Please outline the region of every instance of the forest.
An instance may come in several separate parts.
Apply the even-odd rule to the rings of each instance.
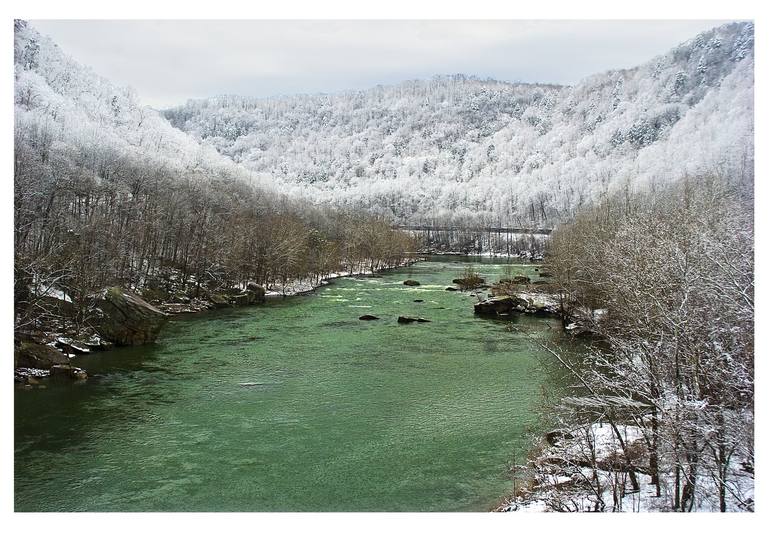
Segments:
[[[617,190],[673,181],[685,174],[701,174],[715,169],[734,175],[747,175],[753,163],[753,23],[743,22],[716,27],[637,67],[594,74],[571,86],[506,82],[463,75],[450,75],[337,94],[279,96],[261,99],[224,94],[162,111],[170,123],[252,171],[256,180],[270,181],[283,191],[346,206],[361,207],[400,224],[467,227],[552,227]]]
[[[670,186],[640,194],[621,193],[606,200],[554,231],[545,259],[566,305],[602,312],[591,316],[591,330],[600,342],[578,359],[571,359],[554,348],[550,349],[567,369],[577,397],[568,397],[558,402],[562,410],[558,426],[573,439],[569,447],[589,454],[588,469],[566,465],[558,468],[559,474],[577,475],[578,490],[563,487],[544,499],[552,510],[753,510],[754,438],[754,286],[753,181],[736,181],[733,177],[709,176],[687,177]],[[619,445],[619,459],[598,461],[597,452],[602,449],[597,423],[606,423],[611,440]],[[538,469],[553,476],[554,464],[544,463]],[[564,445],[548,455],[565,454]]]
[[[116,286],[152,297],[154,290],[174,283],[174,290],[193,298],[225,289],[243,288],[250,282],[269,288],[284,288],[293,281],[308,280],[316,282],[336,272],[370,272],[403,264],[416,247],[411,237],[382,219],[359,210],[314,205],[253,184],[247,173],[174,129],[153,110],[140,106],[130,91],[120,90],[63,55],[57,46],[22,21],[16,21],[16,120],[14,136],[14,303],[16,332],[34,332],[63,325],[75,333],[90,324],[95,297],[102,288]]]

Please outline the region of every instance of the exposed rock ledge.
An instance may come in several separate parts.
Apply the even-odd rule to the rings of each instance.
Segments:
[[[168,319],[168,315],[148,303],[137,295],[117,287],[112,287],[102,291],[97,297],[95,309],[99,318],[94,324],[95,329],[102,337],[120,346],[129,346],[145,344],[154,342]]]
[[[530,292],[519,292],[511,295],[495,296],[475,304],[474,309],[475,314],[485,316],[505,316],[515,313],[521,313],[542,316],[561,316],[561,307],[558,297],[550,294]]]

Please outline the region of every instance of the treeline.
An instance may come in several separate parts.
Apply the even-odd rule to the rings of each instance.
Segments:
[[[383,221],[355,212],[309,207],[252,186],[241,177],[214,168],[194,165],[172,167],[108,146],[58,144],[59,133],[48,123],[17,119],[15,134],[14,231],[15,328],[24,330],[48,311],[44,298],[56,297],[73,304],[75,321],[86,321],[89,297],[104,286],[119,285],[136,291],[158,278],[169,277],[194,288],[229,288],[253,281],[268,287],[299,279],[317,279],[334,272],[372,270],[399,265],[415,247],[411,238]]]
[[[432,253],[460,253],[470,255],[489,254],[515,256],[530,259],[542,259],[548,234],[541,232],[519,232],[508,230],[504,230],[469,228],[440,228],[421,227],[406,230],[418,239],[421,245],[421,251]]]
[[[622,193],[589,210],[553,233],[546,260],[567,301],[607,313],[594,315],[594,329],[606,344],[595,345],[583,362],[571,365],[579,386],[597,404],[588,411],[594,420],[640,427],[649,459],[640,464],[618,436],[625,459],[617,465],[630,473],[632,491],[639,491],[637,472],[647,473],[662,507],[683,512],[698,509],[753,509],[753,496],[747,496],[739,481],[753,478],[754,330],[754,250],[752,185],[711,176],[685,179],[678,183],[641,194]],[[623,492],[614,496],[615,505],[604,505],[597,481],[587,481],[602,508],[620,508]]]

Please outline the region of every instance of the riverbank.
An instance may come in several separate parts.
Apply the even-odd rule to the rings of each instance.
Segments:
[[[657,484],[653,478],[648,448],[650,439],[642,427],[631,424],[619,424],[614,428],[606,419],[589,424],[580,424],[550,432],[533,447],[526,466],[518,467],[519,483],[511,496],[507,498],[496,508],[500,512],[673,512],[673,491],[663,484],[673,474],[673,466],[664,459]],[[727,471],[731,475],[732,485],[726,499],[727,505],[726,511],[735,512],[754,511],[754,477],[753,460],[736,455],[730,462]],[[706,463],[700,470],[696,480],[699,491],[699,498],[688,511],[703,512],[720,512],[718,488],[721,480]]]
[[[137,294],[121,291],[122,297],[141,310],[139,316],[144,323],[146,318],[161,315],[168,317],[196,314],[215,309],[243,307],[261,304],[267,299],[283,298],[311,293],[339,278],[354,276],[369,276],[418,263],[423,257],[411,257],[395,265],[376,270],[366,269],[333,272],[317,278],[296,280],[264,288],[253,283],[219,292],[205,292],[202,297],[198,290],[192,297],[184,290],[191,282],[179,283],[177,274],[171,274],[168,279],[173,283],[163,292],[174,299],[168,301],[160,300],[158,288],[134,289]],[[88,375],[86,370],[72,365],[71,360],[77,356],[108,351],[116,346],[116,341],[107,339],[97,328],[89,326],[76,330],[57,330],[53,323],[47,329],[15,334],[14,361],[14,382],[24,388],[45,387],[43,380],[59,378],[84,382]],[[72,307],[72,299],[60,290],[49,289],[48,298],[56,303],[56,310],[62,310],[62,306]],[[130,320],[124,312],[120,312],[121,319],[126,322]],[[118,289],[112,289],[107,295],[116,293]],[[121,340],[118,345],[125,346]]]
[[[557,427],[536,440],[528,452],[526,464],[515,467],[513,491],[494,511],[503,512],[655,512],[678,511],[714,512],[754,512],[754,448],[736,448],[719,457],[718,444],[712,448],[713,456],[702,456],[695,470],[684,474],[671,445],[656,440],[660,413],[676,411],[665,404],[655,407],[644,401],[628,396],[601,395],[594,392],[577,370],[586,363],[572,362],[559,351],[544,347],[577,382],[585,385],[584,396],[562,396],[550,409]],[[522,291],[518,285],[509,285],[509,289],[496,289],[495,295],[475,305],[476,314],[497,317],[517,314],[546,315],[561,318],[564,332],[594,340],[606,319],[607,311],[603,309],[591,310],[574,306],[565,308],[554,294]],[[753,423],[753,412],[726,410],[724,421]],[[688,503],[677,503],[677,498],[689,493],[692,498]],[[715,432],[703,424],[704,437]],[[510,330],[522,332],[513,322]]]

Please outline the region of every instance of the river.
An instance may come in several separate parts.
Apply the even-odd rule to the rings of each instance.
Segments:
[[[82,384],[49,384],[46,389],[15,390],[15,508],[19,511],[481,511],[492,509],[512,488],[508,468],[515,456],[520,464],[533,435],[543,432],[538,412],[544,389],[557,386],[544,351],[522,333],[506,331],[504,322],[474,317],[470,293],[444,290],[469,264],[466,258],[438,257],[375,277],[341,278],[309,295],[273,300],[266,305],[173,318],[155,345],[117,350],[75,359],[91,376]],[[520,316],[515,322],[533,337],[560,342],[558,321]],[[492,282],[502,275],[505,261],[477,259],[474,266]],[[397,315],[422,316],[431,323],[399,325]],[[515,265],[512,272],[535,276],[534,265]],[[422,282],[418,288],[402,285],[407,277]],[[375,314],[380,320],[358,321],[362,314]]]

